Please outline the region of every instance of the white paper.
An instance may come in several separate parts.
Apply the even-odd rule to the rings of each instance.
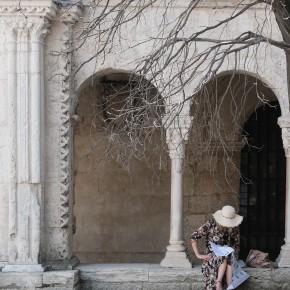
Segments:
[[[227,289],[228,290],[237,288],[237,287],[250,277],[245,271],[243,271],[240,265],[236,260],[235,258],[234,251],[232,254],[232,282]]]
[[[237,288],[237,287],[250,277],[246,272],[241,269],[236,275],[232,277],[232,282],[228,288],[226,289],[228,290]]]
[[[227,256],[233,252],[234,252],[234,249],[228,246],[221,246],[214,244],[216,243],[210,242],[209,241],[211,248],[217,257],[223,256]]]

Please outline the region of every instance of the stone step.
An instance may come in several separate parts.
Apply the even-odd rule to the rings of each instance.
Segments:
[[[201,290],[205,288],[205,282],[199,266],[191,269],[177,269],[163,268],[155,264],[90,264],[86,265],[84,264],[78,266],[80,281],[80,289],[89,290],[164,290]],[[286,268],[274,269],[267,269],[245,268],[245,270],[251,277],[237,289],[242,290],[250,289],[269,290],[281,289],[285,290],[290,289],[290,269]]]

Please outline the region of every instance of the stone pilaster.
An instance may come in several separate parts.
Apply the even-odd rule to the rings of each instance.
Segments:
[[[43,111],[44,98],[43,85],[43,41],[48,31],[50,19],[55,13],[56,7],[51,1],[45,0],[36,6],[33,1],[23,1],[18,3],[11,1],[0,1],[0,19],[1,25],[6,27],[7,55],[7,71],[8,87],[7,91],[8,107],[8,130],[9,134],[8,143],[9,154],[8,159],[9,193],[9,230],[7,264],[2,271],[43,271],[44,269],[41,264],[41,250],[43,203],[43,155],[42,140],[44,132]]]
[[[184,268],[192,268],[191,264],[188,260],[186,254],[186,248],[184,244],[183,231],[183,163],[185,156],[185,148],[188,138],[188,132],[191,125],[191,116],[177,116],[171,123],[167,131],[167,142],[169,150],[169,154],[171,159],[171,203],[170,226],[170,238],[165,257],[161,262],[161,267]]]
[[[65,27],[62,40],[63,43],[59,57],[62,73],[60,77],[61,87],[60,101],[61,103],[61,115],[60,138],[60,151],[59,155],[60,159],[60,177],[59,190],[60,212],[60,225],[62,232],[62,242],[65,246],[62,254],[63,260],[58,263],[54,262],[52,267],[57,268],[73,268],[80,262],[73,254],[72,247],[73,225],[74,221],[73,214],[73,193],[72,195],[73,185],[72,163],[73,155],[73,132],[70,118],[74,109],[73,106],[75,88],[74,87],[73,66],[73,40],[74,26],[82,13],[83,7],[80,3],[63,7],[59,12],[59,18]]]
[[[286,161],[286,193],[285,216],[285,244],[281,248],[280,254],[277,260],[279,267],[290,267],[290,115],[285,117],[281,117],[278,119],[278,123],[281,128],[282,132],[282,136],[283,146],[285,151]]]

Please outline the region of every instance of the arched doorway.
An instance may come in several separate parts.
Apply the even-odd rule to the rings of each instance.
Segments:
[[[279,103],[276,101],[265,105],[253,112],[244,125],[244,133],[247,137],[248,143],[241,151],[241,169],[240,196],[240,213],[244,216],[244,220],[240,228],[241,234],[241,247],[240,258],[245,259],[250,249],[257,249],[269,253],[272,260],[275,260],[279,254],[281,246],[284,244],[285,228],[285,157],[281,135],[281,130],[277,123],[277,118],[281,115]]]
[[[146,156],[140,154],[139,158],[132,154],[131,132],[126,128],[122,131],[122,126],[114,121],[114,116],[123,109],[124,104],[138,106],[141,100],[139,88],[133,89],[134,96],[129,101],[127,97],[129,92],[135,85],[129,74],[114,71],[91,79],[85,87],[79,92],[78,103],[76,110],[77,119],[81,121],[75,126],[74,137],[74,194],[75,198],[74,211],[76,222],[76,227],[73,239],[73,252],[79,258],[81,263],[159,263],[164,255],[168,241],[168,234],[170,210],[170,180],[169,157],[167,153],[162,151],[160,134],[150,135],[150,143],[146,139],[144,144],[137,144],[136,146],[148,145],[145,151]],[[145,123],[145,118],[151,115],[149,113],[136,121]],[[162,160],[156,159],[156,155],[161,156]],[[112,131],[105,130],[111,125]],[[129,118],[134,118],[135,114],[131,114]],[[117,126],[118,131],[113,131]]]

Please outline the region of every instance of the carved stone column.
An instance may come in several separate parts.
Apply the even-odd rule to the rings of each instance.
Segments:
[[[282,134],[283,146],[285,150],[286,162],[286,193],[285,216],[285,244],[281,248],[280,254],[277,260],[279,267],[290,267],[290,116],[285,117],[281,117],[278,119],[278,123],[282,130]]]
[[[73,150],[73,132],[70,119],[73,108],[74,94],[75,92],[73,72],[73,54],[71,53],[73,50],[73,28],[83,11],[83,5],[80,3],[77,4],[67,5],[60,10],[58,16],[60,21],[64,26],[64,31],[62,37],[62,45],[61,50],[62,52],[59,57],[62,74],[60,77],[61,87],[60,101],[61,103],[61,110],[60,143],[60,150],[59,154],[60,160],[60,182],[59,186],[60,208],[60,226],[62,230],[62,238],[61,242],[65,245],[62,254],[62,261],[54,261],[53,267],[62,268],[74,268],[79,262],[78,258],[74,256],[72,248],[73,227],[74,222],[73,213],[73,180],[72,168]],[[58,3],[61,7],[61,2]]]
[[[55,13],[56,7],[51,1],[45,0],[35,6],[33,1],[23,1],[16,4],[12,1],[0,1],[0,18],[1,24],[6,26],[7,49],[8,93],[7,92],[9,117],[8,124],[9,138],[8,142],[9,154],[8,168],[9,182],[9,228],[7,265],[3,268],[3,272],[16,271],[43,271],[44,269],[41,264],[41,251],[43,203],[43,155],[42,140],[44,132],[43,111],[44,98],[43,85],[43,40],[48,31],[49,21]]]
[[[167,130],[167,143],[169,148],[169,152],[171,160],[171,203],[170,226],[170,238],[165,257],[161,262],[161,267],[186,268],[191,268],[192,266],[186,256],[186,248],[184,244],[183,231],[183,163],[185,156],[185,148],[188,138],[188,131],[191,125],[191,116],[177,117]]]

